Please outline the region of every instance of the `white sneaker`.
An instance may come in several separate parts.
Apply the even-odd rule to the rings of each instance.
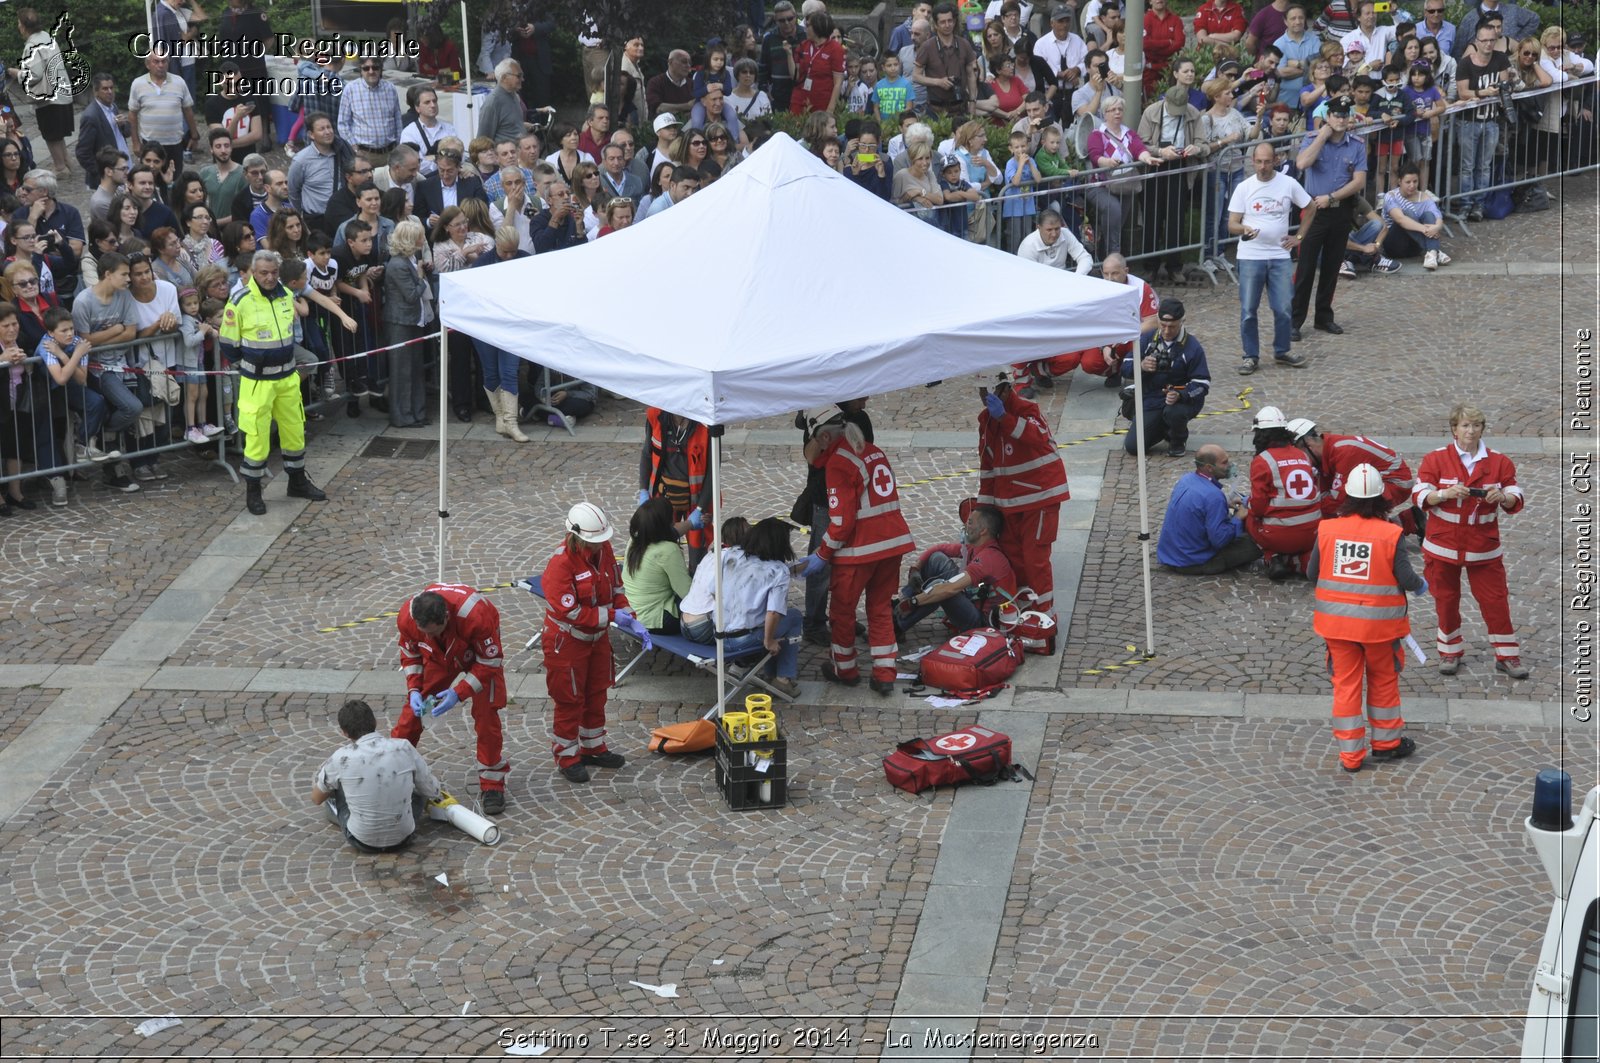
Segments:
[[[1343,261],[1339,269],[1338,273],[1339,277],[1355,278],[1356,274],[1353,263],[1348,259]]]
[[[208,440],[208,436],[197,426],[192,426],[185,431],[184,436],[185,440],[192,444],[199,445],[204,445]]]
[[[1441,250],[1438,252],[1437,263],[1440,266],[1446,266],[1450,264],[1452,260],[1448,254]]]
[[[1435,270],[1439,264],[1439,252],[1431,250],[1425,253],[1422,265],[1425,270]]]
[[[223,433],[223,429],[211,423],[207,422],[200,426],[201,430],[208,439],[213,438]]]
[[[103,451],[92,444],[79,444],[76,462],[80,463],[84,461],[103,462],[117,459],[121,457],[120,451],[114,449],[110,451]]]
[[[65,478],[57,476],[48,478],[52,493],[51,505],[64,508],[68,503],[68,490]]]

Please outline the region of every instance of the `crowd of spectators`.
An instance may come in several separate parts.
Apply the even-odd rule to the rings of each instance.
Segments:
[[[258,60],[221,62],[214,92],[196,95],[198,70],[155,49],[125,91],[110,74],[94,73],[73,152],[89,193],[86,216],[58,198],[56,182],[71,173],[60,114],[39,112],[54,169],[41,169],[11,107],[0,109],[0,215],[7,262],[32,268],[3,284],[38,364],[8,396],[5,459],[23,469],[102,461],[107,484],[126,492],[165,475],[155,457],[130,458],[180,436],[197,444],[234,431],[233,395],[212,322],[262,249],[305,264],[297,299],[307,402],[342,398],[349,417],[373,409],[399,428],[426,425],[426,361],[447,358],[449,404],[459,420],[492,411],[497,431],[517,441],[533,413],[565,426],[594,405],[582,382],[548,395],[526,385],[530,367],[508,354],[458,337],[435,355],[427,339],[441,273],[567,249],[649,220],[719,179],[791,118],[806,149],[860,187],[957,236],[1081,271],[1131,258],[1157,286],[1234,273],[1224,244],[1243,233],[1234,193],[1254,174],[1298,181],[1319,213],[1311,265],[1295,238],[1273,229],[1270,259],[1300,256],[1289,323],[1296,341],[1316,290],[1314,324],[1332,333],[1332,283],[1363,268],[1386,274],[1413,256],[1428,270],[1447,265],[1445,220],[1497,216],[1510,181],[1529,210],[1551,195],[1540,179],[1593,155],[1593,84],[1558,89],[1595,72],[1584,43],[1515,4],[1486,0],[1453,27],[1440,0],[1422,0],[1421,20],[1359,0],[1352,30],[1322,39],[1303,3],[1274,0],[1247,14],[1235,0],[1208,0],[1191,21],[1152,0],[1143,23],[1145,107],[1126,113],[1124,25],[1118,0],[1044,6],[997,0],[971,35],[954,3],[914,3],[879,57],[855,54],[822,0],[778,0],[763,16],[701,46],[669,50],[664,70],[649,76],[643,40],[626,41],[608,78],[604,42],[582,39],[589,104],[578,124],[556,122],[550,80],[553,23],[532,5],[521,27],[482,39],[477,62],[495,82],[469,131],[440,118],[439,90],[461,76],[459,52],[435,31],[416,71],[436,79],[400,93],[384,76],[399,60],[307,59],[293,127],[275,130],[271,107],[251,90]],[[59,306],[81,322],[77,338],[98,353],[55,381],[43,316]],[[1243,263],[1249,305],[1266,290],[1275,318],[1274,359],[1298,364],[1281,342],[1283,265]],[[209,31],[243,42],[270,39],[268,19],[247,0],[233,0]],[[194,4],[160,0],[157,40],[191,39],[208,16]],[[1318,190],[1314,170],[1324,156],[1366,165],[1359,181]],[[1293,230],[1306,203],[1288,195],[1284,225]],[[1558,90],[1506,103],[1501,88]],[[31,442],[37,424],[55,425],[55,442]],[[65,478],[52,477],[51,500],[66,503]],[[1200,252],[1184,243],[1194,211]],[[24,8],[18,23],[32,33],[38,18]],[[72,453],[60,445],[72,410]],[[1102,358],[1113,384],[1118,357]]]

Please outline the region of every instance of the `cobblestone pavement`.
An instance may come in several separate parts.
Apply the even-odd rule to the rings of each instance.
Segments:
[[[0,1032],[6,1056],[268,1058],[504,1056],[501,1029],[569,1044],[546,1058],[906,1058],[884,1044],[908,1015],[984,1015],[978,1033],[1095,1034],[1094,1058],[1488,1058],[1515,1053],[1549,886],[1520,833],[1533,771],[1564,762],[1581,792],[1594,784],[1594,731],[1555,727],[1562,623],[1551,573],[1559,564],[1558,352],[1578,320],[1594,324],[1595,183],[1564,181],[1560,209],[1455,239],[1455,267],[1340,284],[1341,339],[1308,332],[1312,368],[1235,377],[1236,289],[1182,288],[1192,327],[1210,350],[1217,389],[1195,437],[1245,452],[1250,410],[1270,401],[1337,430],[1443,443],[1448,406],[1469,398],[1489,410],[1490,440],[1515,441],[1530,507],[1505,525],[1513,606],[1534,676],[1520,685],[1492,677],[1475,609],[1465,608],[1473,656],[1453,683],[1414,666],[1403,681],[1420,755],[1349,777],[1337,771],[1321,700],[1327,691],[1304,584],[1271,585],[1257,572],[1210,580],[1154,576],[1162,655],[1147,665],[1092,674],[1142,638],[1132,461],[1113,451],[1111,393],[1045,392],[1078,489],[1062,546],[1083,568],[1059,661],[1031,659],[996,702],[942,711],[902,697],[862,707],[815,681],[823,654],[804,648],[802,703],[784,711],[790,791],[781,811],[728,812],[709,758],[664,759],[639,752],[650,727],[703,712],[673,662],[653,660],[610,702],[610,730],[630,764],[577,789],[553,775],[537,656],[519,652],[540,614],[526,594],[498,586],[542,567],[570,502],[596,499],[625,523],[637,468],[637,404],[608,399],[575,439],[512,446],[478,427],[453,443],[448,577],[493,588],[520,693],[505,714],[512,794],[498,848],[432,824],[400,855],[355,856],[307,797],[315,767],[337,743],[338,690],[366,690],[382,716],[399,708],[390,610],[434,574],[436,455],[401,461],[357,455],[378,420],[333,418],[311,427],[311,460],[333,500],[294,511],[269,484],[271,535],[239,516],[242,490],[192,457],[165,461],[175,478],[131,497],[80,482],[69,507],[1,522],[0,675],[15,692],[0,720],[0,750],[39,749],[49,779],[0,824]],[[872,398],[918,543],[951,539],[956,501],[970,492],[976,376]],[[885,786],[879,761],[899,740],[1004,718],[1035,781],[912,796]],[[770,418],[727,447],[727,511],[785,515],[801,482],[789,418]],[[260,538],[272,542],[150,659],[95,662],[139,624],[180,620],[174,582],[218,550],[248,557]],[[474,794],[472,738],[460,712],[426,736],[421,749],[448,788]],[[929,972],[973,988],[964,1005],[926,1002]],[[1179,465],[1150,461],[1154,531]],[[1564,261],[1589,272],[1490,276],[1502,264]],[[304,682],[300,693],[245,689],[258,667]],[[132,1024],[171,1011],[184,1024],[142,1039]],[[706,1042],[707,1029],[779,1041]],[[187,667],[184,683],[154,679],[155,666]],[[1432,610],[1419,603],[1415,624],[1426,647]],[[940,637],[930,620],[906,646]],[[664,999],[629,982],[677,987]]]

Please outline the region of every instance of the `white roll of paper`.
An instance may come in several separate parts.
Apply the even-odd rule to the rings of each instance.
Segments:
[[[497,825],[451,798],[447,803],[430,803],[428,806],[430,818],[435,820],[449,822],[458,829],[486,845],[496,845],[501,834]]]

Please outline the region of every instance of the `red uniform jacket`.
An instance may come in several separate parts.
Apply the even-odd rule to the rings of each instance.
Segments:
[[[1296,527],[1315,523],[1322,518],[1323,495],[1317,469],[1305,452],[1297,446],[1285,445],[1265,450],[1253,458],[1250,468],[1250,514],[1263,526]]]
[[[593,642],[605,638],[615,609],[628,607],[610,542],[600,544],[599,552],[591,557],[569,551],[564,543],[548,562],[541,581],[547,607],[546,624],[567,633],[580,641]]]
[[[1006,409],[1001,417],[994,419],[986,408],[979,414],[980,456],[979,503],[994,506],[1008,516],[1059,505],[1071,498],[1064,463],[1037,405],[1009,388],[1001,395]]]
[[[1431,452],[1422,461],[1417,482],[1412,495],[1415,504],[1426,509],[1429,515],[1423,549],[1426,555],[1457,565],[1470,565],[1491,561],[1502,556],[1498,519],[1503,508],[1478,497],[1447,501],[1433,507],[1426,506],[1424,500],[1429,493],[1461,482],[1478,489],[1500,488],[1514,502],[1508,513],[1520,512],[1526,502],[1516,482],[1514,465],[1505,455],[1485,448],[1485,456],[1479,459],[1469,475],[1455,445],[1451,444]]]
[[[830,523],[816,556],[839,565],[864,564],[900,556],[914,549],[912,537],[901,510],[894,476],[883,451],[870,442],[858,457],[841,438],[823,455]]]
[[[507,703],[500,632],[498,609],[471,586],[433,583],[424,589],[443,596],[449,616],[444,629],[436,639],[423,633],[411,616],[411,599],[402,606],[397,621],[400,659],[408,690],[426,694],[439,692],[451,678],[462,677],[452,688],[462,701],[482,694],[488,697],[490,708],[501,708]]]
[[[1323,511],[1325,517],[1334,516],[1345,498],[1344,483],[1346,477],[1360,464],[1371,464],[1378,470],[1385,483],[1384,498],[1391,503],[1390,515],[1410,506],[1413,477],[1408,465],[1392,448],[1366,437],[1326,434],[1321,462],[1324,492]]]

